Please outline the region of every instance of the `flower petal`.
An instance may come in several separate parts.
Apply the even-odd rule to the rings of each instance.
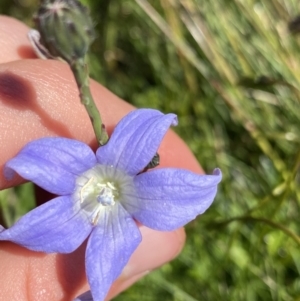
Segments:
[[[24,178],[33,182],[48,191],[60,195],[64,195],[72,193],[75,185],[75,177],[79,175],[96,164],[96,159],[94,153],[86,144],[72,139],[62,138],[42,138],[29,143],[19,152],[17,156],[6,163],[4,173],[6,178],[10,179],[14,176],[15,172]]]
[[[31,250],[49,253],[57,252],[60,253],[69,253],[75,250],[86,238],[90,233],[92,229],[92,226],[88,220],[79,212],[75,212],[73,208],[73,202],[70,197],[63,196],[54,199],[36,208],[25,215],[20,219],[10,228],[0,233],[0,240],[6,240],[14,242]]]
[[[177,117],[173,114],[169,114],[165,115],[156,110],[148,109],[139,109],[130,113],[121,120],[116,127],[110,139],[108,144],[99,148],[96,154],[98,160],[100,164],[111,165],[126,172],[128,174],[133,176],[142,171],[152,159],[156,152],[162,140],[170,126],[177,124]]]
[[[138,221],[150,228],[163,231],[171,231],[186,224],[200,214],[206,211],[211,204],[217,192],[217,185],[220,181],[222,176],[220,170],[216,169],[213,175],[199,175],[185,170],[175,169],[159,169],[143,173],[135,177],[135,181],[136,195],[126,195],[123,205],[128,212]]]
[[[89,284],[91,288],[92,294],[94,301],[100,301],[104,300],[112,283],[120,274],[122,270],[127,263],[131,255],[141,241],[141,235],[139,230],[134,221],[121,205],[119,204],[102,211],[99,222],[92,232],[88,242],[86,253],[86,271]]]

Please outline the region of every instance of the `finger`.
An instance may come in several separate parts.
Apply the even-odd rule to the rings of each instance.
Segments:
[[[32,49],[27,36],[29,29],[26,25],[19,21],[10,17],[6,16],[0,16],[0,38],[1,44],[0,59],[0,63],[3,63],[16,60],[30,58],[35,58],[36,56]]]
[[[77,138],[93,145],[94,138],[89,119],[79,101],[74,81],[67,66],[59,62],[49,61],[31,60],[33,61],[19,61],[0,65],[0,109],[3,114],[0,123],[0,134],[1,162],[2,166],[8,159],[12,157],[29,141],[43,136],[60,135]],[[68,296],[76,295],[88,288],[84,275],[84,247],[69,255],[47,255],[31,252],[20,247],[7,243],[1,243],[0,248],[6,252],[1,254],[0,270],[9,272],[16,282],[16,276],[21,286],[11,289],[11,277],[2,274],[0,282],[11,300],[17,293],[21,295],[25,286],[30,293],[30,300],[35,300],[35,296],[39,296],[40,300],[56,300],[56,294]],[[120,278],[111,291],[112,295],[126,287],[134,276],[143,274],[138,268],[143,265],[134,263],[141,259],[150,264],[143,269],[150,270],[172,259],[182,246],[184,239],[183,232],[169,232],[158,232],[143,228],[143,241],[136,252],[142,255],[134,255],[132,262],[133,268],[127,268],[130,272]],[[92,92],[103,115],[103,118],[110,131],[123,115],[134,108],[122,101],[100,85],[92,82]],[[184,143],[171,131],[163,142],[160,152],[163,165],[178,166],[196,169],[197,165],[192,163],[194,160]],[[8,79],[8,83],[5,87],[7,93],[3,93],[2,77]],[[155,254],[152,260],[146,260],[146,254]],[[158,248],[166,250],[164,254],[155,252]],[[74,282],[74,267],[76,267],[77,278]],[[2,188],[10,184],[3,180]],[[42,299],[39,292],[46,292]],[[185,156],[185,160],[179,160],[180,156]],[[10,84],[12,87],[14,92],[10,93]],[[139,251],[147,249],[148,253]],[[22,91],[20,95],[14,91]],[[24,87],[18,90],[18,85]],[[30,266],[29,271],[25,270]]]
[[[30,251],[8,242],[2,242],[0,245],[0,267],[1,271],[0,282],[1,293],[0,300],[10,300],[39,301],[70,300],[76,296],[89,289],[86,282],[84,270],[84,261],[85,245],[84,245],[71,254],[45,254]],[[112,287],[109,293],[110,298],[114,296],[129,285],[132,279],[137,279],[142,275],[170,260],[174,258],[182,248],[184,241],[184,236],[181,230],[170,233],[153,231],[145,227],[141,227],[141,232],[143,236],[143,241],[137,250],[136,250],[122,274]],[[153,248],[161,250],[160,254],[156,253]],[[164,249],[161,245],[165,245]]]

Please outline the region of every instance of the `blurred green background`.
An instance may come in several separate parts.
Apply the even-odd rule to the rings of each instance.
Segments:
[[[300,193],[299,184],[300,144],[300,34],[300,20],[295,19],[300,11],[300,3],[296,0],[150,0],[84,0],[91,9],[98,37],[90,52],[91,76],[121,97],[139,107],[153,107],[165,112],[173,112],[179,115],[179,125],[175,130],[185,140],[208,174],[216,167],[220,167],[224,176],[214,205],[200,218],[187,226],[187,244],[181,255],[171,263],[150,274],[114,300],[172,301],[257,300],[292,301],[300,300],[300,245],[299,228]],[[28,195],[32,194],[32,187],[28,184],[16,190],[7,190],[0,192],[0,200],[7,224],[11,223],[33,205],[33,198],[29,200]],[[11,15],[32,26],[31,17],[37,6],[37,0],[1,0],[0,13]],[[19,198],[28,200],[20,205]]]

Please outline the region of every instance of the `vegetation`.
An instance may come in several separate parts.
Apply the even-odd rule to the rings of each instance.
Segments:
[[[125,0],[121,1],[95,0],[82,1],[91,7],[93,18],[97,23],[98,40],[93,44],[90,56],[92,76],[121,97],[139,107],[150,107],[178,114],[180,123],[175,130],[188,144],[206,171],[210,173],[215,166],[220,167],[224,176],[215,203],[207,213],[187,227],[187,244],[181,255],[173,262],[150,274],[114,300],[168,300],[185,301],[242,300],[251,301],[266,300],[283,301],[300,300],[300,229],[299,225],[300,197],[299,178],[300,150],[300,37],[296,34],[300,27],[300,22],[290,22],[300,13],[299,0],[218,0],[214,1],[196,0]],[[31,17],[37,6],[37,0],[16,1],[2,0],[1,13],[14,16],[32,25]],[[17,208],[24,202],[12,202],[11,206],[3,208],[9,222],[24,209]],[[1,200],[9,194],[16,195],[15,190],[0,192]],[[24,197],[24,193],[17,191],[18,197]]]

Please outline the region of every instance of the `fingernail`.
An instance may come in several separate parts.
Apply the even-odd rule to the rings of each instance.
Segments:
[[[119,278],[113,285],[105,300],[110,300],[123,291],[129,287],[140,279],[152,271],[144,271],[144,272],[137,274],[127,279],[123,280],[122,280]],[[80,300],[73,300],[76,301],[91,301],[88,299],[86,300],[82,299],[84,300],[78,299]]]
[[[121,274],[120,279],[123,281],[141,273],[154,269],[175,258],[180,252],[184,244],[185,239],[184,230],[180,229],[176,231],[170,232],[162,232],[153,230],[142,226],[140,230],[143,236],[143,240],[137,249],[133,254],[129,262]]]

